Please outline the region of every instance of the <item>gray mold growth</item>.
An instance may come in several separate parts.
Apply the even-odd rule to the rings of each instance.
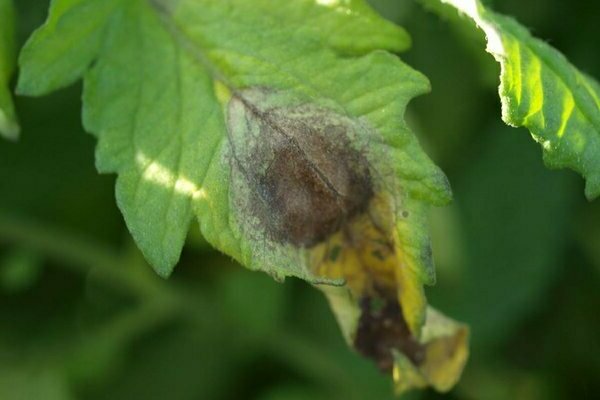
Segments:
[[[325,109],[310,105],[301,105],[285,107],[269,105],[277,96],[267,91],[253,89],[234,95],[229,103],[228,116],[233,205],[244,233],[251,238],[258,233],[274,243],[287,244],[302,248],[307,248],[320,243],[339,230],[356,215],[366,211],[374,192],[371,173],[367,159],[352,143],[352,137],[357,135],[357,125],[352,120]]]

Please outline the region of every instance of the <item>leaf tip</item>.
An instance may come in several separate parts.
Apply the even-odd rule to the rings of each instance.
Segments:
[[[586,182],[585,189],[585,195],[588,201],[593,201],[600,196],[600,174],[596,174],[596,175],[588,177]]]
[[[9,140],[14,141],[18,140],[20,135],[20,126],[15,118],[11,118],[0,108],[0,135]]]

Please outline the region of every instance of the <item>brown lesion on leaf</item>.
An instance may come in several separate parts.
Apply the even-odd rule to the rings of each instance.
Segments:
[[[300,107],[289,109],[273,107],[261,107],[242,93],[233,94],[231,101],[236,111],[230,106],[230,114],[243,110],[247,133],[254,131],[256,145],[249,144],[240,137],[230,139],[235,167],[241,171],[249,185],[254,201],[250,212],[259,219],[266,234],[274,242],[291,244],[300,247],[309,248],[323,242],[334,233],[339,231],[351,220],[365,211],[373,194],[373,184],[367,159],[350,143],[349,134],[352,127],[347,120],[322,110],[313,110]],[[247,145],[252,148],[241,148]]]
[[[418,342],[412,334],[404,318],[401,307],[396,296],[391,293],[382,297],[363,297],[359,303],[361,313],[354,341],[354,348],[364,356],[373,360],[382,371],[391,372],[394,366],[394,351],[400,351],[416,366],[421,365],[425,358],[426,352],[425,346]]]
[[[382,180],[381,164],[373,162],[373,157],[356,147],[355,139],[360,126],[346,117],[315,106],[275,106],[272,92],[260,89],[233,93],[229,103],[228,124],[232,172],[237,175],[233,180],[234,206],[247,224],[245,234],[263,235],[252,239],[296,248],[303,253],[305,266],[312,276],[325,281],[344,281],[356,313],[356,326],[347,338],[358,352],[373,360],[382,371],[391,372],[397,365],[397,354],[402,353],[415,368],[426,368],[430,347],[420,341],[420,331],[424,320],[426,303],[422,289],[422,283],[412,259],[405,254],[397,230],[398,218],[409,218],[409,213],[399,205],[394,181]]]
[[[333,127],[324,126],[322,131],[307,129],[303,133],[301,127],[297,133],[307,135],[300,139],[290,135],[286,137],[261,180],[261,186],[264,190],[264,194],[278,223],[271,225],[271,235],[279,241],[291,243],[300,246],[310,247],[320,242],[341,229],[345,223],[365,210],[372,193],[370,178],[367,168],[361,168],[361,160],[359,154],[346,143],[343,136]],[[293,129],[298,126],[294,124],[287,127]]]

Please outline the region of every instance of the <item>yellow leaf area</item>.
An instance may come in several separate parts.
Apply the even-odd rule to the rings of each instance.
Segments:
[[[316,276],[345,281],[345,287],[318,286],[327,296],[348,342],[360,353],[374,361],[380,369],[392,373],[397,391],[402,392],[414,388],[421,388],[429,385],[440,391],[448,391],[458,380],[468,357],[468,327],[448,319],[427,305],[421,280],[416,272],[417,268],[403,252],[395,225],[396,219],[391,196],[380,193],[373,197],[366,212],[356,217],[330,238],[310,251],[310,263]]]

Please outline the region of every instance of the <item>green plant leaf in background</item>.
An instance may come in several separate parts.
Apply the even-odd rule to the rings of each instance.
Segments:
[[[84,127],[98,138],[96,165],[100,172],[117,173],[116,200],[138,245],[159,274],[168,277],[177,261],[192,219],[197,216],[205,240],[250,268],[263,270],[276,277],[295,276],[317,283],[346,285],[338,290],[323,286],[331,301],[346,299],[333,305],[348,342],[387,371],[393,371],[398,390],[429,384],[446,391],[457,381],[466,359],[467,330],[427,309],[422,285],[435,282],[426,218],[428,206],[448,203],[451,194],[444,174],[427,158],[402,118],[408,101],[430,89],[426,78],[383,50],[400,51],[409,46],[407,33],[375,15],[362,0],[346,1],[299,0],[277,4],[267,0],[217,2],[204,0],[59,0],[52,2],[47,22],[31,36],[20,56],[19,94],[43,95],[84,77]]]
[[[500,95],[502,103],[502,115],[504,122],[511,126],[528,128],[536,141],[542,145],[546,165],[552,168],[569,168],[581,174],[586,180],[585,192],[588,199],[593,199],[600,195],[600,85],[592,78],[579,71],[558,51],[544,42],[534,37],[522,26],[513,19],[487,9],[479,0],[420,0],[436,11],[447,12],[439,7],[444,4],[469,17],[487,36],[487,50],[501,64]]]
[[[10,139],[17,139],[20,130],[17,121],[14,106],[9,88],[10,79],[15,68],[16,64],[15,33],[15,15],[12,0],[0,0],[0,135]]]

